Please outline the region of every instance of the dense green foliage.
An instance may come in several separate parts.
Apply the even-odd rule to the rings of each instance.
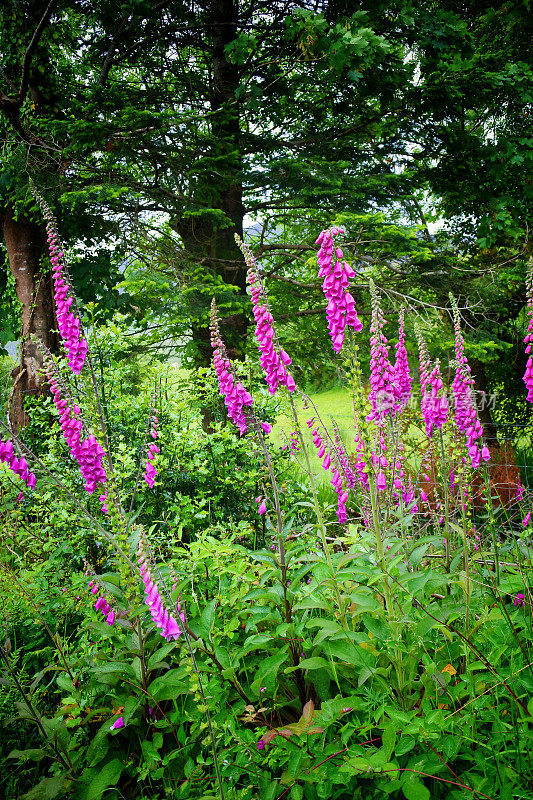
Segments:
[[[363,521],[369,496],[356,488],[349,502],[350,525],[338,524],[334,491],[305,474],[303,452],[270,447],[282,502],[280,515],[257,516],[254,495],[271,495],[260,446],[253,436],[238,437],[226,424],[212,372],[180,374],[127,352],[127,339],[117,320],[95,330],[94,346],[117,489],[128,509],[139,463],[143,466],[143,435],[155,388],[160,448],[155,489],[140,483],[126,540],[118,518],[102,519],[97,499],[84,500],[82,483],[62,444],[54,407],[41,401],[24,436],[43,461],[36,495],[17,502],[19,487],[4,469],[1,474],[2,548],[1,582],[6,633],[1,712],[7,730],[2,740],[6,798],[215,798],[240,799],[420,798],[531,797],[531,692],[530,529],[519,522],[530,505],[529,493],[519,502],[515,497],[519,472],[511,465],[511,496],[500,509],[496,478],[490,503],[462,459],[466,450],[451,421],[445,429],[447,459],[443,462],[417,427],[417,409],[409,409],[393,435],[404,442],[411,476],[433,451],[432,498],[426,513],[417,515],[383,498],[376,509],[379,535]],[[146,530],[159,578],[186,612],[187,639],[166,643],[147,621],[137,573],[123,560],[123,547],[132,553]],[[260,420],[290,414],[286,397],[276,406],[247,365],[241,377],[252,385]],[[112,627],[94,610],[88,580],[93,578],[119,614]],[[462,511],[456,489],[446,489],[451,463],[464,493],[479,486]],[[86,378],[70,385],[84,401],[84,414],[96,414]],[[351,365],[358,426],[362,423],[357,358]],[[211,432],[202,430],[200,408],[211,407]],[[443,502],[450,504],[445,523],[438,519]],[[218,782],[213,757],[213,740],[218,754]],[[19,710],[18,724],[13,725],[13,704]]]
[[[526,364],[526,276],[533,273],[530,244],[532,67],[530,2],[291,0],[122,0],[6,0],[0,9],[0,366],[0,443],[13,439],[16,467],[0,453],[0,799],[13,800],[432,800],[529,800],[533,799],[532,556],[533,424],[522,378]],[[372,420],[376,365],[376,286],[380,290],[388,347],[399,342],[398,311],[403,310],[412,378],[418,375],[415,331],[420,326],[449,390],[459,362],[454,310],[477,389],[495,401],[477,410],[488,446],[476,467],[469,449],[475,431],[452,416],[431,436],[421,422],[420,385],[410,404]],[[56,212],[92,358],[74,375],[58,348],[42,224],[31,182],[49,199]],[[350,288],[364,328],[333,354],[314,239],[321,228],[343,225],[343,254],[355,269]],[[258,259],[273,318],[272,347],[289,352],[297,391],[267,392],[257,347],[244,261],[233,236],[244,232]],[[107,480],[89,495],[81,457],[63,433],[70,413],[101,443]],[[245,405],[247,432],[238,437],[222,400],[224,375],[209,367],[218,324],[234,392],[250,390],[254,406]],[[13,425],[14,394],[30,366],[41,382],[24,401],[26,426]],[[313,393],[328,386],[346,399],[339,419]],[[4,355],[6,343],[19,338],[21,313],[20,368]],[[35,490],[20,479],[22,454],[38,478]],[[31,328],[48,300],[50,331]],[[65,404],[47,392],[57,378]],[[35,344],[45,334],[54,357]],[[170,614],[181,634],[168,634]]]

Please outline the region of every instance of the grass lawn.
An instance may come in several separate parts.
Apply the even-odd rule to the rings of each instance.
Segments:
[[[349,391],[344,388],[337,388],[309,395],[317,410],[323,423],[331,431],[331,419],[333,418],[338,426],[343,440],[349,444],[353,442],[353,416],[351,396]],[[288,437],[293,428],[292,418],[285,413],[281,413],[278,417],[271,434],[271,440],[274,444],[279,446],[287,443]],[[310,443],[310,436],[305,434],[308,430],[306,420],[315,414],[312,408],[302,409],[301,400],[296,403],[299,419],[306,441]],[[326,479],[326,473],[321,467],[321,460],[316,457],[316,450],[311,441],[310,448],[311,464],[315,471]]]

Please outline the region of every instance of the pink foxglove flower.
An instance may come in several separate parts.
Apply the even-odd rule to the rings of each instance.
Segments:
[[[42,196],[34,190],[35,196],[40,205],[47,223],[48,242],[54,287],[54,296],[58,326],[60,335],[67,354],[69,366],[75,374],[79,374],[84,366],[88,350],[87,342],[83,335],[82,326],[62,248],[60,242],[54,217],[50,208]]]
[[[370,372],[370,389],[369,398],[371,406],[371,412],[367,417],[368,421],[381,422],[389,415],[394,416],[400,407],[400,390],[396,382],[396,372],[390,361],[389,354],[388,341],[383,332],[385,321],[381,308],[379,295],[372,281],[370,281],[370,287],[372,302],[372,320],[370,329],[371,335],[370,343],[371,347]]]
[[[440,363],[437,359],[432,369],[426,343],[416,323],[415,329],[418,342],[420,370],[421,398],[421,410],[427,435],[431,437],[434,431],[440,429],[446,422],[448,415],[448,400],[440,372]]]
[[[153,463],[155,457],[160,451],[159,447],[153,442],[148,445],[148,452],[147,459],[145,466],[144,480],[151,489],[154,486],[155,478],[158,473]],[[148,424],[150,435],[155,440],[158,436],[158,432],[157,428],[158,420],[155,413],[151,412]]]
[[[260,352],[260,362],[265,375],[269,392],[273,395],[280,384],[292,392],[296,387],[293,375],[286,369],[292,362],[291,358],[280,346],[273,327],[274,320],[270,311],[266,292],[260,276],[256,261],[247,245],[236,235],[236,241],[242,252],[248,267],[247,280],[249,285],[254,317],[256,322],[255,334]]]
[[[533,358],[531,354],[531,349],[533,341],[533,267],[530,267],[528,273],[526,285],[527,295],[527,314],[529,318],[527,332],[523,342],[527,345],[525,351],[528,356],[526,368],[523,378],[527,389],[527,400],[533,403]]]
[[[348,290],[350,280],[356,275],[353,269],[343,258],[343,252],[340,247],[335,248],[334,237],[344,232],[341,228],[334,228],[322,230],[315,244],[320,247],[317,256],[319,268],[319,276],[324,278],[322,287],[328,303],[326,311],[329,332],[332,340],[334,352],[338,353],[343,346],[346,326],[352,326],[356,332],[360,332],[363,326],[357,315],[354,299]]]
[[[110,727],[110,730],[115,730],[123,728],[125,725],[124,720],[122,716],[119,716],[115,721]]]
[[[314,417],[307,421],[308,428],[312,428],[311,433],[317,452],[319,458],[323,458],[323,465],[324,469],[332,471],[333,475],[330,482],[338,496],[337,516],[339,523],[343,524],[347,521],[346,504],[348,497],[348,492],[344,486],[340,471],[337,467],[337,463],[343,471],[343,476],[345,480],[348,474],[348,488],[352,488],[356,485],[356,480],[338,436],[336,438],[336,443],[334,448],[330,452],[329,448],[323,441],[317,427],[314,427]]]
[[[0,463],[3,463],[23,481],[29,488],[33,490],[36,484],[36,478],[33,472],[29,471],[28,465],[26,460],[22,455],[20,459],[15,455],[14,447],[11,440],[3,441],[0,440]],[[22,499],[19,494],[19,500]]]
[[[182,632],[177,620],[167,609],[160,592],[158,584],[152,578],[149,563],[149,559],[145,551],[146,546],[142,536],[139,541],[138,554],[138,562],[145,592],[145,603],[149,607],[152,618],[156,627],[160,632],[161,635],[169,641],[178,639]],[[178,602],[177,609],[178,619],[185,625],[185,617]]]
[[[213,363],[218,380],[220,393],[224,398],[230,419],[235,423],[241,436],[245,433],[248,428],[246,408],[252,406],[253,400],[251,396],[236,378],[230,361],[220,335],[216,305],[213,299],[211,307],[210,323],[211,333],[211,342],[213,350]]]
[[[455,349],[457,368],[452,387],[455,405],[455,421],[460,431],[465,434],[471,463],[474,469],[480,466],[482,455],[486,460],[487,454],[490,459],[488,451],[483,452],[480,448],[482,444],[483,429],[477,413],[474,397],[474,382],[465,353],[465,345],[460,326],[458,307],[454,304]]]
[[[77,461],[81,474],[85,481],[85,489],[89,494],[93,494],[98,484],[104,484],[107,480],[107,475],[102,463],[105,452],[92,433],[82,441],[81,436],[84,427],[79,406],[70,400],[71,405],[62,396],[61,379],[56,365],[51,353],[44,347],[44,365],[55,406],[60,416],[60,426],[72,456]],[[108,509],[103,500],[103,509]]]
[[[394,366],[395,380],[398,398],[401,408],[405,407],[409,402],[412,390],[412,385],[408,360],[407,352],[405,344],[404,319],[405,313],[403,307],[400,312],[399,325],[399,340],[395,347],[396,351],[396,361]]]
[[[261,516],[262,515],[266,512],[267,509],[265,501],[264,500],[259,504],[258,508],[258,512]]]

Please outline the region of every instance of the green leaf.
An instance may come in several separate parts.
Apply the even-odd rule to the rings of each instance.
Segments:
[[[47,751],[43,748],[32,748],[24,750],[13,750],[8,754],[8,758],[14,758],[18,759],[22,762],[32,760],[39,761],[47,755]]]
[[[175,642],[170,642],[159,648],[152,654],[148,660],[147,665],[148,669],[152,669],[167,657],[172,651],[175,647]]]
[[[289,673],[294,671],[298,669],[315,670],[324,668],[329,670],[330,664],[326,659],[319,657],[312,657],[307,659],[303,659],[298,666],[293,666],[285,669],[284,672]]]
[[[116,758],[106,764],[92,777],[89,785],[84,796],[83,800],[99,800],[107,788],[111,786],[116,786],[119,778],[125,766]]]
[[[402,782],[402,790],[404,795],[407,800],[429,800],[430,796],[431,796],[429,791],[419,779],[411,775],[410,775]]]
[[[214,623],[215,617],[215,609],[217,601],[216,597],[207,604],[202,613],[199,625],[200,632],[204,640],[208,641],[210,638]]]
[[[61,775],[43,779],[38,785],[32,788],[29,792],[25,794],[21,800],[53,800],[62,794],[65,788],[66,778],[64,775]]]
[[[135,680],[136,675],[131,665],[123,662],[107,662],[107,663],[95,666],[91,670],[92,673],[98,675],[109,675],[126,676]]]
[[[257,672],[256,677],[252,684],[252,689],[258,694],[261,687],[265,685],[270,694],[274,689],[275,680],[280,666],[286,661],[287,655],[285,650],[263,660]]]
[[[385,757],[385,761],[389,761],[394,749],[396,742],[396,727],[393,723],[389,723],[389,724],[385,726],[382,736],[382,749],[384,753]]]
[[[184,667],[168,670],[164,675],[154,679],[149,685],[147,690],[150,696],[157,702],[174,699],[183,694],[187,694],[189,690],[189,683],[187,679],[187,674]]]

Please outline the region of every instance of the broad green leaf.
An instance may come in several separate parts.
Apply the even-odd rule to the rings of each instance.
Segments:
[[[148,669],[153,669],[155,665],[164,660],[172,651],[176,646],[176,642],[170,642],[159,648],[152,654],[148,660],[147,665]]]
[[[102,796],[107,788],[116,786],[116,785],[125,765],[117,758],[105,764],[91,779],[84,796],[83,800],[99,800]]]
[[[402,790],[404,795],[407,800],[430,800],[430,792],[419,779],[410,774],[402,783]]]
[[[163,675],[154,679],[149,685],[147,690],[150,698],[157,702],[174,699],[181,695],[189,693],[190,687],[186,672],[184,667],[180,667],[168,671]]]
[[[312,657],[307,659],[303,659],[298,666],[292,666],[284,670],[285,673],[290,673],[298,669],[309,670],[326,669],[330,669],[330,663],[325,659],[321,657]]]
[[[204,640],[209,641],[213,627],[215,618],[215,609],[217,602],[217,598],[215,598],[209,602],[203,610],[199,624],[199,629]]]
[[[46,778],[45,778],[21,798],[21,800],[53,800],[63,794],[63,791],[66,786],[66,777],[62,775]]]

